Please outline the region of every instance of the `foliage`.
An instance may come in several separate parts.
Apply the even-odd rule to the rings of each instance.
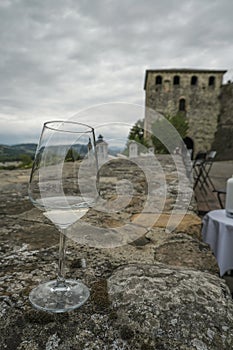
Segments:
[[[25,168],[31,168],[32,166],[33,160],[32,162],[32,157],[30,155],[26,154],[21,154],[19,158],[20,158],[21,163],[20,167]]]
[[[31,144],[21,144],[9,146],[7,145],[0,145],[0,162],[6,162],[19,161],[22,159],[20,158],[22,154],[26,154],[32,157],[34,156],[37,144],[33,144],[29,143]]]
[[[9,165],[7,166],[0,166],[0,170],[14,170],[18,168],[18,166],[13,165]]]
[[[67,153],[65,158],[65,162],[73,162],[80,159],[81,158],[80,155],[75,149],[71,148],[70,148]]]
[[[137,142],[142,143],[143,141],[143,129],[144,131],[143,127],[144,123],[143,120],[138,120],[135,124],[130,130],[130,132],[128,138],[130,140],[135,140]]]
[[[138,120],[130,130],[128,138],[127,147],[125,151],[124,150],[124,154],[128,155],[128,151],[130,139],[136,141],[139,145],[139,152],[145,152],[145,148],[147,148],[149,147],[149,143],[148,142],[144,137],[144,120]],[[141,144],[141,148],[140,146]]]
[[[181,146],[179,141],[177,137],[177,131],[180,136],[181,140],[187,135],[188,127],[188,122],[186,118],[183,114],[178,114],[174,116],[165,116],[165,119],[158,119],[153,123],[152,128],[152,134],[151,139],[156,153],[164,154],[169,153],[168,148],[163,144],[166,144],[170,149],[174,149]],[[175,128],[168,127],[168,121]],[[157,137],[155,135],[160,136],[163,142]]]

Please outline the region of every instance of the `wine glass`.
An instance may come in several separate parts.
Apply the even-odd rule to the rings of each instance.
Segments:
[[[40,284],[30,292],[29,299],[33,306],[38,309],[54,313],[65,312],[79,307],[89,298],[89,289],[80,281],[65,278],[65,272],[66,230],[72,226],[75,222],[85,215],[88,210],[95,202],[97,196],[95,184],[97,173],[97,161],[95,145],[95,138],[94,129],[87,125],[70,121],[51,121],[44,124],[39,143],[36,152],[29,183],[29,198],[35,206],[43,211],[44,215],[52,221],[60,232],[60,236],[58,270],[57,279]]]

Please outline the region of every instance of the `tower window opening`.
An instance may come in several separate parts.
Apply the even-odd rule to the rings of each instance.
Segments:
[[[181,98],[179,101],[179,111],[185,111],[186,109],[186,102],[184,98]]]
[[[215,77],[214,76],[210,76],[209,79],[208,85],[210,86],[214,86],[215,84]]]
[[[156,75],[155,84],[157,85],[161,85],[162,83],[162,78],[159,74],[157,77]]]
[[[197,76],[192,76],[191,79],[191,84],[192,86],[196,86],[198,82],[198,80]]]
[[[179,85],[180,83],[180,78],[177,74],[175,77],[174,75],[173,84],[174,85]]]

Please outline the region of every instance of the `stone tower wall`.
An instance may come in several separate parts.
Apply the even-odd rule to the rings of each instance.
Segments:
[[[164,115],[176,115],[179,111],[180,99],[185,99],[185,110],[180,113],[185,113],[189,123],[189,129],[188,136],[194,141],[195,153],[199,151],[207,151],[211,149],[214,140],[214,136],[217,129],[217,125],[220,112],[220,102],[219,97],[221,89],[223,75],[225,71],[199,70],[153,70],[146,72],[145,88],[146,94],[146,106]],[[150,130],[152,120],[146,116],[145,119],[145,129]],[[179,75],[179,84],[174,86],[174,77]],[[156,76],[160,76],[162,80],[162,84],[156,84]],[[194,75],[197,79],[196,85],[191,85],[191,80]],[[214,84],[209,86],[209,77],[214,77]]]
[[[233,159],[233,83],[229,83],[222,86],[220,95],[219,99],[220,103],[220,113],[219,117],[217,130],[213,144],[213,148],[217,150],[217,159],[224,160],[228,160]]]

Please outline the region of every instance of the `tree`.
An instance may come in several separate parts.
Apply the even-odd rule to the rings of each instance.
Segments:
[[[144,120],[138,120],[135,124],[130,130],[128,138],[128,140],[133,140],[142,145],[146,147],[150,146],[149,145],[148,142],[144,137]]]
[[[143,127],[144,123],[143,120],[138,120],[135,124],[130,130],[130,132],[128,138],[130,140],[134,140],[140,143],[142,143],[144,130]]]
[[[22,164],[21,165],[22,168],[30,168],[32,165],[32,157],[30,155],[26,154],[21,154],[19,157]]]
[[[187,135],[188,127],[188,122],[186,118],[183,114],[178,114],[174,116],[165,116],[165,118],[157,119],[152,125],[152,134],[151,139],[156,153],[164,154],[169,153],[168,147],[171,150],[181,146],[180,139],[183,139]],[[160,136],[164,140],[161,143],[160,139],[156,135]],[[168,121],[174,128],[168,126]],[[181,138],[179,139],[177,135],[177,131]]]
[[[75,162],[75,161],[80,159],[80,155],[74,148],[70,148],[67,153],[65,158],[65,162]]]

